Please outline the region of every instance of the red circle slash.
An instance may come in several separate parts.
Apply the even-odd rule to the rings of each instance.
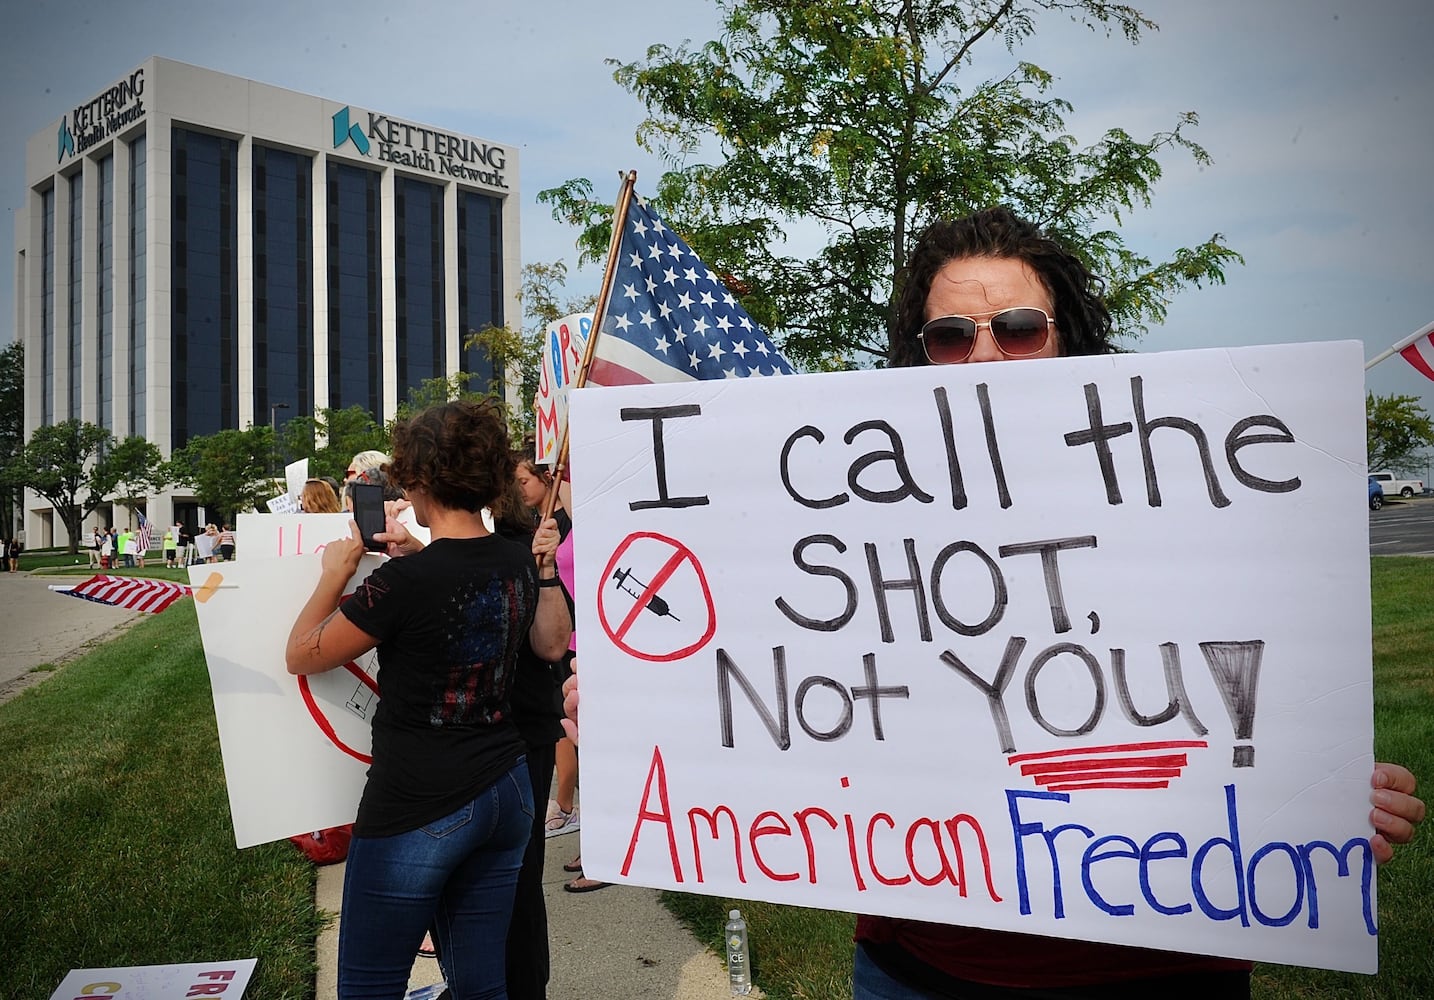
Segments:
[[[308,675],[300,675],[298,679],[299,689],[306,708],[316,724],[333,745],[346,754],[365,764],[372,764],[372,756],[357,750],[347,744],[339,737],[332,724],[319,707],[312,693]],[[376,695],[380,694],[375,679],[352,661],[343,664],[343,668],[353,675]]]
[[[715,609],[709,584],[700,563],[690,549],[675,539],[653,532],[634,532],[626,537],[613,554],[600,579],[597,600],[600,623],[608,636],[623,651],[637,658],[653,662],[668,662],[684,658],[705,646],[715,634],[716,624]],[[647,651],[638,649],[626,642],[626,636],[649,602],[659,590],[685,564],[690,564],[695,574],[705,602],[707,619],[704,633],[693,643],[672,651]],[[606,583],[612,578],[618,562],[634,543],[643,539],[655,541],[673,550],[630,608],[626,609],[622,621],[614,628],[609,619],[605,605]]]

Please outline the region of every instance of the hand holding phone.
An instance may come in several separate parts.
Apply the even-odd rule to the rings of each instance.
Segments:
[[[353,517],[358,526],[365,549],[372,551],[384,551],[387,543],[375,540],[374,535],[384,532],[386,522],[382,487],[374,484],[352,483],[348,487],[353,506]]]

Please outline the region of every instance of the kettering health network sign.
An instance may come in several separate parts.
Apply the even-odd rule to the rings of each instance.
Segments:
[[[502,190],[509,189],[505,172],[508,155],[506,147],[483,140],[453,134],[372,112],[359,112],[347,105],[332,116],[333,146],[337,150],[349,145],[361,155],[397,165]]]
[[[1373,720],[1361,345],[1348,342],[577,390],[571,401],[573,491],[582,677],[583,853],[587,874],[602,880],[1072,938],[1367,972],[1378,965],[1374,869],[1368,842]]]
[[[62,163],[68,158],[84,152],[138,121],[145,115],[146,107],[143,99],[145,90],[144,68],[140,67],[91,99],[82,103],[61,118],[57,134],[57,162]]]

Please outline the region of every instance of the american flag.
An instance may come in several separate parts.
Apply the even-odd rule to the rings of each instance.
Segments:
[[[1430,324],[1416,333],[1399,349],[1399,353],[1407,362],[1428,379],[1434,380],[1434,324]]]
[[[137,513],[139,528],[136,538],[138,551],[141,556],[147,553],[151,548],[152,537],[151,532],[151,524],[142,513]]]
[[[724,283],[707,268],[697,256],[635,193],[626,215],[610,304],[588,375],[588,384],[605,386],[790,374],[794,371],[764,331],[751,318]]]
[[[157,614],[165,610],[177,600],[192,593],[191,587],[164,580],[104,575],[97,575],[73,587],[51,586],[51,590],[90,601],[137,611]]]

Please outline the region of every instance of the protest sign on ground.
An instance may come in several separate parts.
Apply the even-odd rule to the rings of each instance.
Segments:
[[[572,395],[572,457],[582,713],[584,870],[596,879],[1050,935],[1370,972],[1377,955],[1368,796],[1373,757],[1363,389],[1359,344],[1335,343],[582,390]]]
[[[221,997],[225,1000],[241,1000],[258,960],[251,958],[234,961],[95,969],[72,970],[51,996],[51,1000],[70,1000],[77,997],[109,997],[118,1000],[184,1000],[195,997]]]

